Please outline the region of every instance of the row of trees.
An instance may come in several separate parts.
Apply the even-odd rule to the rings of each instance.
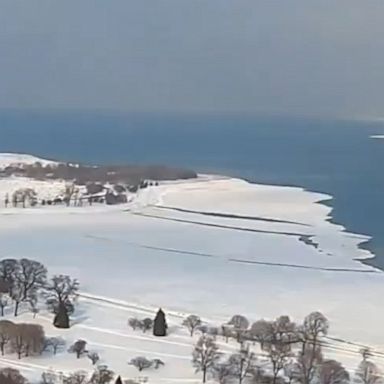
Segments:
[[[66,343],[64,339],[60,337],[46,337],[44,331],[43,327],[37,324],[25,323],[16,323],[6,320],[0,320],[0,347],[1,355],[3,356],[8,353],[17,353],[19,359],[33,355],[40,355],[44,352],[49,352],[55,355],[60,351],[62,351],[66,345]],[[96,365],[100,359],[98,352],[87,350],[87,342],[81,339],[76,341],[69,347],[68,352],[75,354],[78,359],[83,356],[86,356],[91,361],[92,365]]]
[[[0,346],[1,354],[10,353],[17,353],[19,360],[23,355],[27,357],[31,355],[41,354],[44,349],[46,340],[44,330],[42,326],[36,324],[22,323],[15,324],[10,321],[2,320],[4,321],[0,321]]]
[[[65,376],[57,373],[48,371],[42,373],[40,381],[36,384],[108,384],[113,382],[116,384],[123,384],[120,375],[115,381],[115,373],[106,366],[98,366],[91,375],[84,371],[78,371]],[[28,384],[27,379],[17,370],[10,368],[0,369],[0,384]]]
[[[64,275],[58,275],[54,276],[50,279],[47,278],[48,273],[46,267],[38,261],[27,259],[4,259],[0,261],[0,315],[4,316],[6,308],[12,304],[14,316],[18,316],[21,304],[27,304],[35,316],[38,312],[38,306],[39,300],[43,299],[50,310],[55,314],[54,325],[60,328],[69,328],[69,317],[74,309],[74,304],[77,294],[79,288],[79,284],[77,280]]]
[[[60,337],[46,337],[43,327],[41,325],[29,323],[14,323],[8,320],[0,320],[0,351],[2,356],[8,353],[17,353],[19,359],[33,355],[39,355],[45,352],[49,352],[54,355],[63,350],[66,345],[66,343],[64,339]],[[77,340],[68,350],[69,353],[75,353],[78,359],[85,353],[94,366],[99,360],[99,355],[95,352],[85,350],[87,343],[83,340]]]
[[[192,362],[197,372],[202,372],[204,384],[209,375],[220,384],[237,383],[242,384],[245,380],[250,383],[271,384],[287,383],[292,384],[346,384],[350,382],[350,376],[347,370],[338,362],[324,357],[323,350],[325,343],[324,338],[327,334],[329,329],[329,323],[325,316],[318,312],[314,312],[307,316],[302,324],[293,323],[288,316],[282,316],[273,321],[259,320],[250,326],[249,322],[244,316],[236,315],[226,324],[222,328],[222,333],[226,340],[231,337],[240,342],[240,351],[229,356],[219,350],[215,336],[204,334],[200,337],[194,348],[192,356]],[[370,359],[371,355],[368,349],[361,350],[362,360],[356,371],[356,379],[363,384],[377,384],[382,379],[378,368]],[[192,328],[196,330],[198,321],[189,317],[184,323],[193,335]],[[251,346],[257,343],[261,352],[257,355],[252,350]]]

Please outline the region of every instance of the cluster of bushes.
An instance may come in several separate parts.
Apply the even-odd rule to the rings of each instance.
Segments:
[[[79,359],[84,356],[87,356],[90,361],[91,361],[92,365],[96,365],[100,360],[100,357],[98,353],[94,351],[88,351],[87,348],[87,343],[85,340],[79,339],[68,349],[68,352],[71,353],[75,354],[78,359]]]
[[[128,364],[133,366],[138,369],[139,372],[142,372],[143,370],[151,368],[158,369],[162,366],[166,365],[165,364],[162,360],[158,359],[149,359],[145,357],[141,356],[140,356],[133,358]]]
[[[154,321],[150,318],[145,318],[141,320],[136,318],[131,318],[128,320],[128,324],[134,331],[139,329],[140,330],[144,333],[153,329],[153,327]]]
[[[26,305],[32,313],[36,316],[39,310],[39,301],[43,300],[45,304],[55,315],[54,320],[54,326],[61,328],[69,328],[69,317],[74,309],[74,303],[77,296],[79,285],[78,281],[65,275],[56,275],[49,279],[47,270],[45,266],[39,262],[28,259],[2,259],[0,262],[0,315],[3,317],[8,306],[13,305],[13,312],[14,316],[18,316],[21,305]]]
[[[142,330],[143,333],[146,333],[148,331],[152,331],[154,335],[159,337],[166,336],[168,328],[165,315],[161,308],[159,309],[154,319],[148,318],[141,319],[135,318],[130,318],[128,321],[128,325],[134,330]]]

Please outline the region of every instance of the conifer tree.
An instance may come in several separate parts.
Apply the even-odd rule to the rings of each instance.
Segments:
[[[60,304],[58,309],[58,313],[56,315],[54,319],[54,326],[58,328],[68,329],[70,327],[69,318],[67,311],[64,305],[62,304]]]
[[[160,308],[154,320],[154,324],[153,331],[154,336],[162,337],[167,335],[167,325],[165,315],[161,308]]]

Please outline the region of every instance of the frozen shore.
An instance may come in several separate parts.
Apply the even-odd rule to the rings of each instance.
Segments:
[[[346,232],[343,227],[330,222],[331,208],[319,203],[331,197],[297,188],[251,184],[242,180],[204,175],[195,180],[166,183],[140,191],[130,203],[121,206],[59,207],[0,210],[0,239],[2,246],[2,257],[26,257],[44,262],[52,273],[66,273],[79,278],[82,287],[81,306],[83,314],[66,335],[69,339],[84,337],[112,368],[130,378],[134,373],[125,361],[145,351],[155,356],[160,354],[169,361],[169,367],[157,373],[158,382],[196,378],[190,363],[191,341],[179,327],[184,314],[195,313],[213,324],[220,324],[236,313],[244,314],[252,320],[275,317],[286,314],[299,321],[310,312],[320,309],[331,321],[331,336],[372,347],[378,351],[384,351],[384,336],[381,330],[384,314],[380,305],[384,292],[384,276],[382,272],[357,261],[373,256],[357,246],[367,237]],[[137,339],[126,326],[126,320],[132,313],[151,314],[161,305],[168,313],[175,332],[168,344],[159,344],[156,340]],[[328,348],[326,355],[341,360],[351,371],[357,366],[359,346],[355,345],[348,348]],[[37,358],[25,361],[33,366],[67,370],[72,367],[68,357],[60,357],[48,361]],[[9,180],[0,180],[0,196],[9,188]],[[75,368],[89,368],[89,362],[75,362]],[[49,320],[42,316],[40,321],[49,328]],[[172,369],[172,360],[178,361],[177,369]],[[27,313],[21,319],[29,318]]]

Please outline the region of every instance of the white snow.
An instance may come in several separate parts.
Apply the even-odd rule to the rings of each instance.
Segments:
[[[50,160],[43,159],[38,157],[27,154],[7,153],[0,153],[0,169],[4,169],[8,166],[31,165],[37,162],[41,163],[42,166],[53,165],[57,165],[58,163],[54,161]]]
[[[330,336],[373,347],[377,351],[384,351],[384,335],[382,331],[384,312],[381,305],[384,294],[383,273],[357,260],[373,256],[357,246],[368,237],[347,233],[342,226],[330,223],[331,209],[319,202],[331,197],[297,188],[249,184],[241,180],[205,175],[196,180],[164,183],[141,191],[131,203],[116,207],[99,206],[76,208],[57,207],[29,209],[0,209],[0,240],[2,257],[26,257],[39,260],[48,266],[51,273],[66,273],[78,278],[81,283],[81,293],[73,327],[67,331],[58,331],[51,326],[52,316],[44,312],[35,320],[44,325],[48,334],[61,334],[70,342],[79,338],[86,339],[91,349],[99,352],[103,361],[125,378],[136,378],[139,373],[126,362],[139,355],[162,359],[167,365],[157,371],[146,371],[142,374],[150,378],[150,383],[200,382],[200,375],[195,375],[190,360],[193,342],[181,325],[184,315],[196,313],[212,325],[220,325],[234,314],[241,313],[254,320],[288,314],[297,322],[312,311],[321,310],[331,321]],[[32,377],[48,367],[56,371],[91,370],[90,362],[63,352],[56,357],[44,356],[17,361],[10,355],[0,359],[0,364],[16,366]],[[170,336],[164,339],[131,331],[126,324],[129,316],[152,317],[160,306],[165,310],[170,324]],[[340,359],[351,371],[357,366],[359,346],[333,342],[325,352],[328,357]],[[4,195],[15,180],[0,180],[0,195]],[[227,345],[220,339],[220,346],[225,353],[236,349],[236,344]],[[299,240],[304,236],[310,236],[316,247]],[[41,186],[41,194],[45,188],[58,188],[53,182]],[[34,321],[27,312],[18,321]],[[16,182],[29,184],[36,182],[25,179]],[[384,367],[379,358],[377,363]]]

